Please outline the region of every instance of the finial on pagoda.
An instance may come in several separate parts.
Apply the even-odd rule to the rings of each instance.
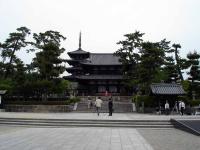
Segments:
[[[79,49],[81,49],[81,32],[80,30],[79,39]]]

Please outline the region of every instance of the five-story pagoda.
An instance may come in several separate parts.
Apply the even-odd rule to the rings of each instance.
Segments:
[[[66,69],[67,72],[71,74],[71,75],[64,77],[66,79],[70,81],[75,82],[78,84],[78,95],[104,95],[107,93],[114,95],[120,95],[123,89],[122,88],[122,79],[123,81],[122,72],[122,65],[120,61],[119,62],[119,57],[116,56],[112,53],[92,53],[84,51],[81,47],[81,34],[80,32],[79,41],[79,46],[78,50],[68,52],[68,54],[71,59],[66,60],[69,65],[72,66]]]

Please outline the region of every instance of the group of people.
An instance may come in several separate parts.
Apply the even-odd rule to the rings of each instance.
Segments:
[[[185,103],[182,101],[177,101],[175,104],[174,109],[173,107],[173,111],[181,112],[180,113],[182,116],[184,113],[185,107]],[[165,106],[165,111],[166,115],[168,115],[170,111],[170,106],[168,102],[169,101],[166,101]]]
[[[99,98],[96,98],[94,105],[96,107],[97,115],[99,116],[103,101],[102,102],[101,97],[97,97]],[[112,116],[113,110],[113,103],[112,98],[109,98],[108,103],[109,116]],[[88,109],[91,109],[93,107],[93,103],[91,99],[90,98],[89,96],[88,98]]]

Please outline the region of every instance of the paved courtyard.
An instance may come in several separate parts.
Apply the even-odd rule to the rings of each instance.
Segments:
[[[115,128],[107,127],[109,128],[93,127],[78,127],[56,128],[47,128],[25,127],[10,126],[0,125],[0,150],[200,150],[200,137],[187,133],[183,131],[172,128],[166,129],[147,129],[125,128]],[[156,119],[157,117],[161,119],[169,119],[169,116],[144,115],[138,114],[116,114],[112,117],[107,116],[107,114],[102,114],[98,117],[96,114],[88,113],[83,114],[75,113],[8,113],[4,112],[0,113],[0,117],[31,118],[57,118],[64,119],[62,118],[85,119],[120,119],[118,120],[127,119]],[[196,116],[190,116],[194,118],[199,118]],[[186,119],[188,116],[185,116]]]
[[[114,113],[113,116],[108,116],[108,113],[100,113],[100,117],[99,115],[98,117],[96,113],[34,113],[26,112],[28,113],[18,112],[0,112],[0,118],[27,118],[46,119],[94,119],[101,120],[99,119],[110,120],[150,120],[169,120],[170,118],[189,119],[200,119],[200,115],[198,116],[192,116],[170,115],[163,115],[147,114],[129,113]]]
[[[0,149],[3,150],[66,150],[200,150],[200,138],[197,136],[175,129],[142,129],[120,128],[58,128],[32,128],[14,127],[10,127],[0,126]]]

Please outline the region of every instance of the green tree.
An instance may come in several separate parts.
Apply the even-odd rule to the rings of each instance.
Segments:
[[[192,52],[194,53],[190,52],[187,55],[188,60],[189,58],[190,67],[190,71],[187,73],[190,75],[189,79],[193,82],[191,82],[190,95],[191,97],[192,95],[194,101],[195,97],[196,97],[200,96],[199,94],[200,92],[200,83],[199,85],[200,77],[200,70],[199,63],[200,53],[199,55],[196,51]]]
[[[1,56],[3,59],[2,63],[3,62],[5,66],[5,72],[4,77],[6,78],[9,76],[7,75],[12,75],[14,68],[13,63],[14,63],[20,59],[15,55],[16,51],[22,50],[21,49],[26,47],[28,43],[26,40],[27,34],[28,36],[30,34],[30,30],[28,28],[24,27],[19,27],[21,28],[17,28],[17,32],[11,33],[9,35],[9,39],[8,37],[4,43],[0,44],[1,54]]]
[[[176,66],[176,70],[180,80],[183,81],[184,79],[183,80],[182,70],[186,69],[190,66],[189,65],[187,60],[180,57],[179,54],[179,50],[181,47],[181,45],[179,44],[173,44],[172,47],[173,47],[170,52],[174,52],[175,56]]]
[[[60,74],[62,74],[65,70],[64,66],[61,65],[63,61],[60,57],[60,56],[64,51],[65,50],[64,48],[60,48],[60,44],[61,40],[65,40],[66,38],[56,31],[45,31],[47,32],[36,34],[35,32],[33,36],[33,37],[35,41],[36,42],[32,43],[35,47],[35,50],[40,50],[40,51],[36,53],[36,57],[33,60],[32,66],[34,66],[39,73],[41,81],[40,83],[40,87],[42,87],[43,97],[44,101],[45,100],[47,99],[47,95],[49,92],[53,84],[52,80],[55,78],[58,78]]]
[[[164,64],[163,69],[166,75],[165,83],[166,82],[170,83],[172,82],[176,82],[178,79],[178,75],[176,67],[174,58],[171,56],[167,56],[166,55]]]
[[[121,49],[120,47],[115,53],[116,56],[119,56],[120,60],[121,61],[123,66],[122,70],[124,77],[124,78],[128,81],[124,83],[127,87],[132,89],[132,86],[136,84],[135,82],[135,78],[137,78],[138,74],[137,75],[138,69],[138,67],[140,56],[138,53],[138,52],[141,47],[142,41],[143,41],[142,36],[145,34],[138,31],[134,31],[136,32],[132,33],[124,35],[124,36],[126,39],[122,41],[119,41],[117,44],[121,45]]]
[[[5,66],[3,62],[0,62],[0,79],[3,78],[3,77],[5,71],[5,67],[4,69]]]
[[[8,90],[9,93],[12,93],[14,87],[13,82],[9,79],[0,79],[0,90]]]
[[[65,50],[64,48],[60,48],[60,44],[61,40],[65,40],[65,37],[60,34],[59,32],[53,31],[47,31],[44,33],[40,33],[38,34],[34,33],[35,44],[34,42],[33,44],[37,50],[38,48],[40,51],[36,53],[36,57],[33,60],[33,66],[36,67],[41,76],[42,80],[43,79],[49,80],[55,77],[57,77],[64,72],[65,68],[60,64],[64,61],[60,58],[60,56],[64,51]]]
[[[124,67],[123,66],[123,71],[125,79],[127,79],[125,85],[128,85],[131,89],[132,87],[137,85],[138,89],[147,92],[150,84],[155,81],[160,81],[163,79],[161,78],[166,78],[165,72],[162,69],[162,65],[164,64],[165,60],[165,51],[167,51],[171,48],[169,46],[170,42],[165,39],[159,42],[144,42],[142,38],[142,36],[145,34],[138,31],[134,32],[136,33],[127,34],[125,35],[126,39],[117,43],[121,45],[122,46],[121,48],[117,50],[115,54],[120,57],[120,61],[121,61]]]
[[[200,75],[199,60],[200,56],[195,50],[193,53],[191,52],[187,54],[187,59],[188,57],[191,66],[190,67],[189,75],[191,76],[192,82],[193,84],[194,80],[200,80]]]
[[[151,43],[153,42],[143,42],[142,45],[142,47],[139,52],[140,52],[141,57],[140,59],[139,70],[139,74],[138,78],[140,89],[143,89],[147,94],[149,91],[149,85],[156,80],[157,75],[160,73],[161,67],[164,63],[165,52],[164,48],[160,43],[162,42]]]
[[[24,63],[19,59],[17,59],[16,62],[14,74],[13,74],[15,82],[16,82],[17,86],[18,87],[24,83],[26,79],[25,77],[26,73],[26,68],[24,67]]]
[[[33,60],[33,64],[38,70],[40,74],[42,79],[50,80],[51,79],[57,77],[65,71],[65,67],[60,64],[63,62],[61,58],[59,57],[64,51],[64,49],[62,47],[61,49],[53,43],[49,43],[44,46],[43,45],[43,50],[37,53],[36,52],[36,56]]]

